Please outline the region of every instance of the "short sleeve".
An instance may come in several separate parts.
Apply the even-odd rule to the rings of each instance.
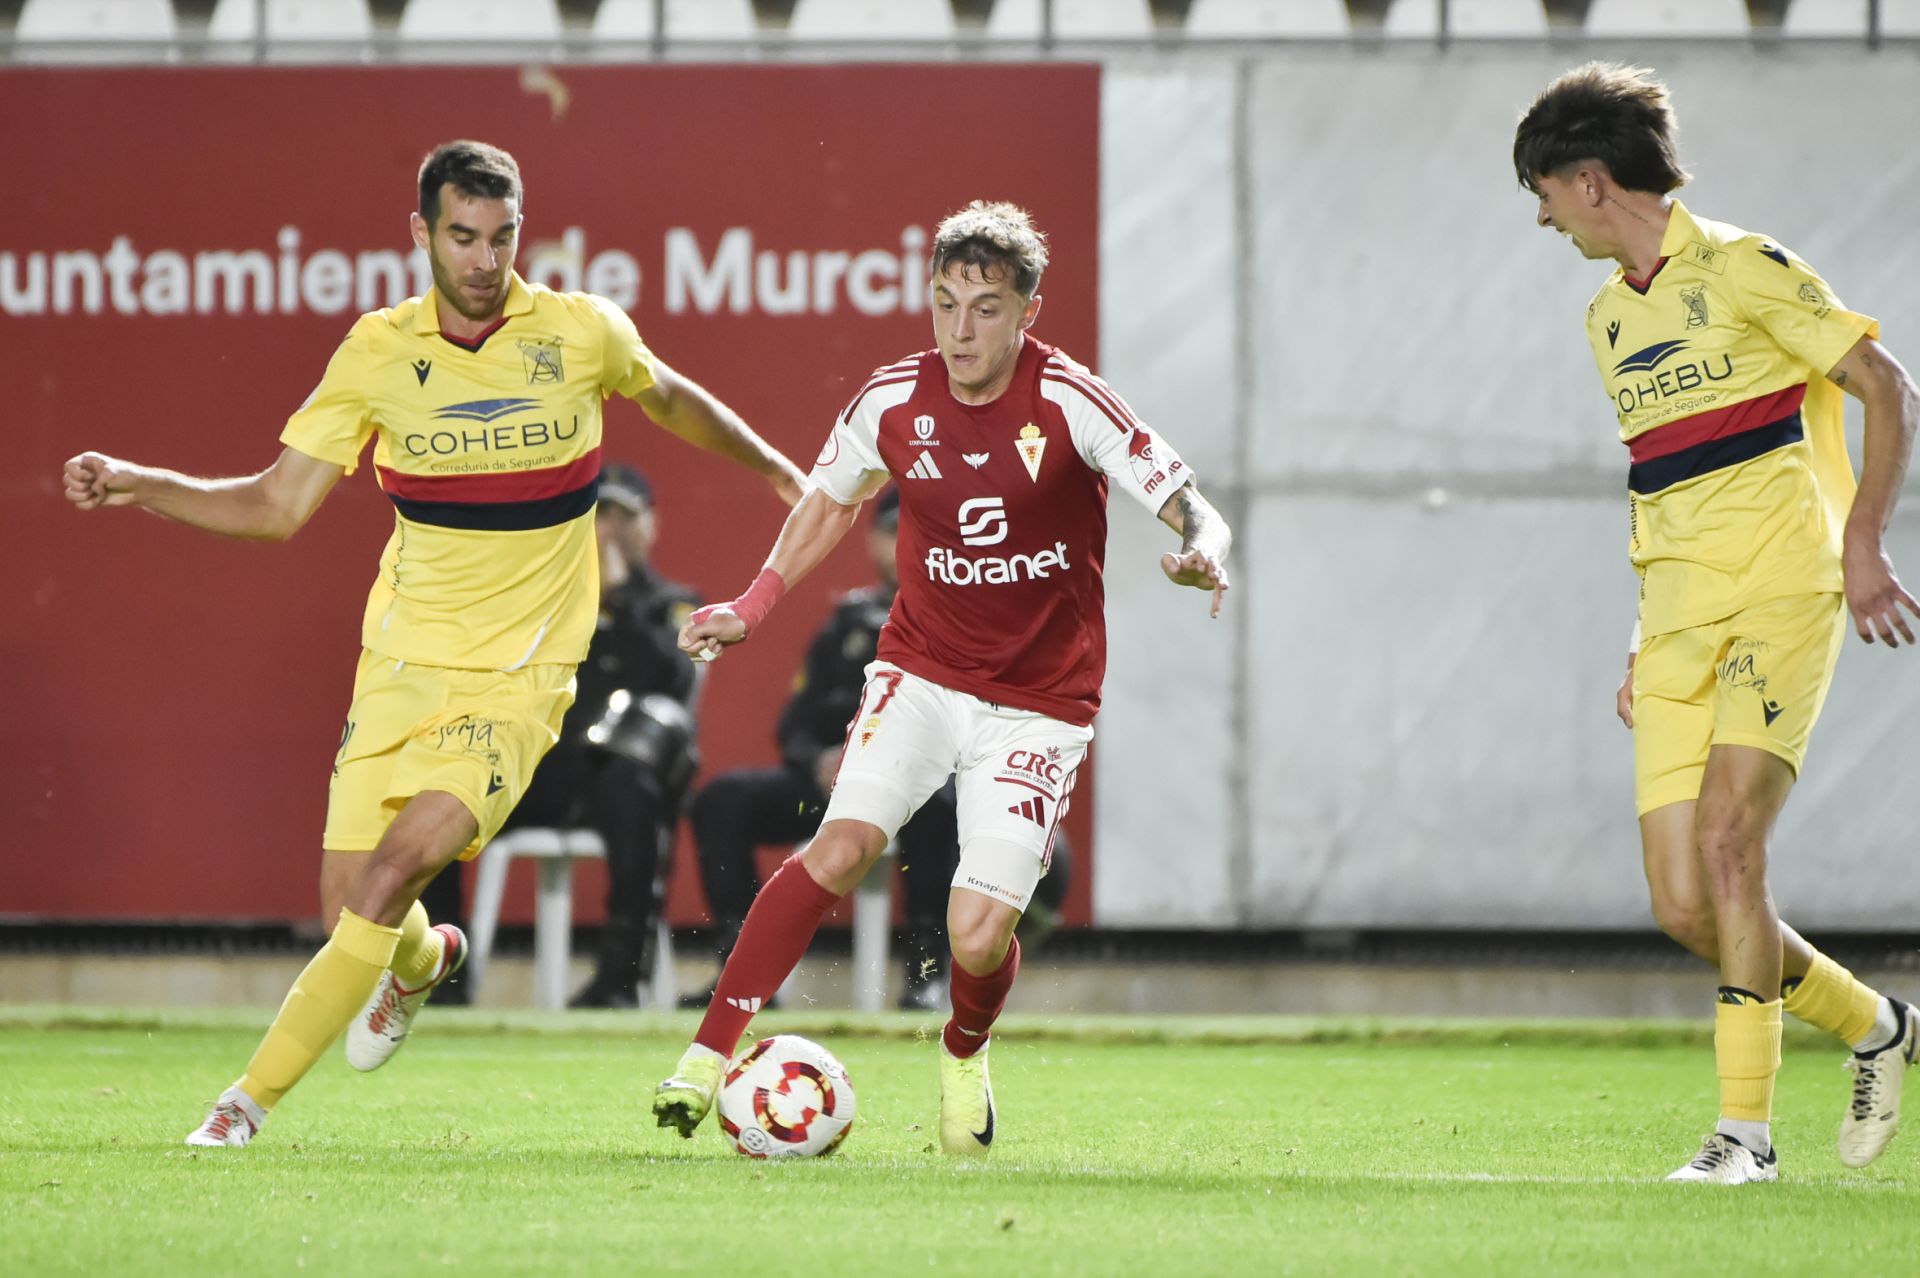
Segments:
[[[375,428],[366,392],[374,330],[372,326],[382,322],[372,315],[358,321],[330,359],[322,379],[288,421],[280,436],[281,443],[319,460],[341,465],[350,474],[356,469],[358,457]]]
[[[1750,241],[1736,257],[1736,269],[1742,301],[1751,319],[1787,351],[1823,376],[1864,336],[1878,338],[1880,328],[1876,319],[1847,310],[1819,274],[1798,256],[1770,242],[1758,239]]]
[[[1192,472],[1171,446],[1136,416],[1130,406],[1102,380],[1077,365],[1063,362],[1061,369],[1048,375],[1048,397],[1054,399],[1064,411],[1076,448],[1089,466],[1104,473],[1114,488],[1125,492],[1156,516],[1172,493],[1194,478]]]
[[[601,378],[602,393],[634,398],[653,387],[657,380],[654,368],[654,357],[641,338],[630,315],[606,299],[589,294],[590,300],[601,318],[604,328],[604,343]]]
[[[851,505],[865,499],[876,486],[875,475],[885,476],[888,469],[878,447],[880,417],[886,403],[879,394],[864,392],[839,416],[810,473],[810,482],[842,505]]]

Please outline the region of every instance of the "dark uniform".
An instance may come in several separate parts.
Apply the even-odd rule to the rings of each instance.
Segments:
[[[608,853],[609,889],[595,975],[574,1001],[575,1006],[631,1006],[640,983],[652,975],[655,923],[661,902],[660,866],[670,842],[695,764],[691,707],[698,671],[677,648],[677,631],[699,599],[688,587],[660,579],[645,565],[635,565],[623,585],[603,593],[598,624],[587,658],[577,669],[577,698],[562,724],[561,739],[543,760],[506,827],[590,827],[599,833]],[[451,900],[426,904],[433,918],[458,915],[458,877],[444,874],[435,881],[451,888]]]

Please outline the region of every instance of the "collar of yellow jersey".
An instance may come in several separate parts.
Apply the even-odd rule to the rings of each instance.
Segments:
[[[502,318],[511,318],[530,312],[533,308],[533,298],[530,290],[518,273],[510,272],[507,294],[502,313]],[[440,333],[438,288],[429,289],[422,299],[414,320],[414,330],[421,335],[431,335]]]
[[[1680,257],[1690,244],[1702,237],[1697,223],[1681,201],[1674,199],[1671,203],[1669,218],[1660,244],[1660,257],[1670,259]]]

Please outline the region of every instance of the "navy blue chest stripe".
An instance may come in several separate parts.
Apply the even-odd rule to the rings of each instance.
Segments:
[[[1653,494],[1686,480],[1747,461],[1801,440],[1804,436],[1800,413],[1796,411],[1788,416],[1739,434],[1712,440],[1660,457],[1633,464],[1629,469],[1628,487],[1631,492],[1642,495]]]
[[[434,526],[470,530],[501,531],[525,531],[551,527],[568,522],[592,511],[597,501],[599,482],[597,478],[582,487],[550,497],[524,501],[496,503],[467,503],[424,501],[387,494],[399,513],[410,521]]]

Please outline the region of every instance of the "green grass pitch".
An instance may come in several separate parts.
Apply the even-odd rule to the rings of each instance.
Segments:
[[[765,1014],[755,1030],[807,1032],[843,1058],[857,1089],[861,1118],[840,1153],[821,1161],[764,1165],[732,1155],[709,1124],[689,1143],[651,1126],[648,1097],[693,1028],[687,1016],[512,1016],[431,1008],[403,1054],[375,1076],[354,1075],[335,1049],[245,1150],[188,1151],[179,1141],[248,1056],[266,1013],[160,1013],[0,1008],[0,1275],[499,1274],[1085,1275],[1897,1274],[1920,1264],[1920,1138],[1909,1132],[1874,1169],[1841,1168],[1832,1144],[1849,1085],[1836,1047],[1790,1032],[1776,1119],[1783,1183],[1734,1189],[1660,1184],[1709,1128],[1715,1097],[1707,1026],[1010,1018],[994,1042],[1000,1140],[986,1166],[954,1167],[933,1152],[938,1076],[928,1018]]]

